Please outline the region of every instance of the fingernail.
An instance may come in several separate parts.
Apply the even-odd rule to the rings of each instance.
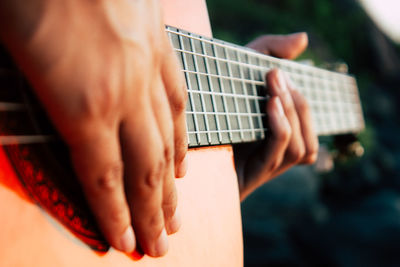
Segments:
[[[176,176],[177,178],[181,178],[185,176],[187,171],[188,160],[187,159],[187,155],[186,155],[182,162],[180,164],[177,170]]]
[[[125,231],[122,236],[120,242],[120,250],[128,253],[132,252],[135,249],[136,243],[132,226],[129,226]]]
[[[177,208],[172,218],[169,223],[169,229],[168,234],[172,234],[177,232],[179,229],[181,225],[181,218],[180,213],[178,209]]]
[[[287,86],[286,81],[284,75],[284,73],[280,70],[277,71],[278,81],[277,79],[279,89],[283,91],[287,91]]]
[[[284,116],[284,112],[282,104],[279,98],[280,97],[276,97],[275,101],[276,103],[277,111],[278,115],[282,117]]]
[[[168,249],[168,239],[167,234],[165,229],[164,228],[158,239],[156,243],[155,250],[155,254],[157,255],[153,255],[157,257],[165,255]]]

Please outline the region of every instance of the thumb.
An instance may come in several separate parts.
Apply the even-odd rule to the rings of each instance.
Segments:
[[[293,34],[285,35],[265,35],[258,38],[246,45],[248,47],[265,54],[281,58],[289,59],[293,59],[299,56],[306,48],[308,44],[308,38],[306,32],[302,32]]]

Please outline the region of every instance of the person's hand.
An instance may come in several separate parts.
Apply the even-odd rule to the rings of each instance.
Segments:
[[[240,194],[241,200],[245,199],[250,193],[263,184],[296,164],[311,164],[316,160],[318,149],[318,139],[313,129],[311,116],[309,107],[305,98],[300,94],[282,71],[275,69],[266,74],[266,78],[268,93],[271,98],[266,105],[266,111],[268,118],[269,134],[265,141],[248,144],[242,144],[234,145],[235,161],[239,182]],[[307,35],[303,33],[284,36],[269,35],[263,36],[248,44],[247,46],[263,53],[282,58],[292,59],[298,56],[306,47],[308,42]]]
[[[1,36],[34,87],[37,94],[59,132],[68,145],[73,163],[89,204],[105,237],[114,248],[127,252],[133,252],[137,241],[145,253],[151,256],[161,256],[166,253],[168,246],[167,234],[176,232],[180,226],[180,220],[176,211],[177,199],[174,177],[182,177],[185,173],[185,156],[187,148],[185,116],[186,92],[185,85],[176,57],[167,38],[158,1],[147,0],[131,1],[124,0],[104,1],[73,0],[67,1],[41,0],[32,1],[4,0],[0,6],[2,19]]]

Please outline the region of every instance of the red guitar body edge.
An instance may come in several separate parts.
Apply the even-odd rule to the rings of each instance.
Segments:
[[[232,146],[224,146],[190,149],[188,153],[188,173],[183,179],[177,179],[176,184],[178,192],[178,207],[182,216],[182,226],[179,232],[169,237],[170,244],[167,256],[160,258],[151,258],[147,256],[138,259],[112,249],[105,253],[100,253],[92,249],[72,234],[61,224],[42,209],[33,201],[18,178],[14,166],[0,145],[0,266],[39,266],[43,267],[64,266],[227,266],[243,266],[243,248],[239,194],[236,173],[234,167]],[[212,37],[205,0],[164,0],[164,18],[166,24],[199,34]]]

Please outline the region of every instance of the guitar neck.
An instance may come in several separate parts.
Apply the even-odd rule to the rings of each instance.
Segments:
[[[264,106],[269,97],[265,95],[265,73],[274,68],[279,68],[291,79],[295,86],[306,98],[310,106],[315,129],[318,135],[330,135],[348,133],[357,133],[365,127],[355,78],[351,76],[268,56],[256,52],[250,49],[238,46],[221,41],[207,38],[167,26],[166,30],[172,44],[181,62],[183,72],[185,76],[188,89],[188,101],[186,112],[189,147],[249,142],[264,139],[268,130],[265,120]]]

